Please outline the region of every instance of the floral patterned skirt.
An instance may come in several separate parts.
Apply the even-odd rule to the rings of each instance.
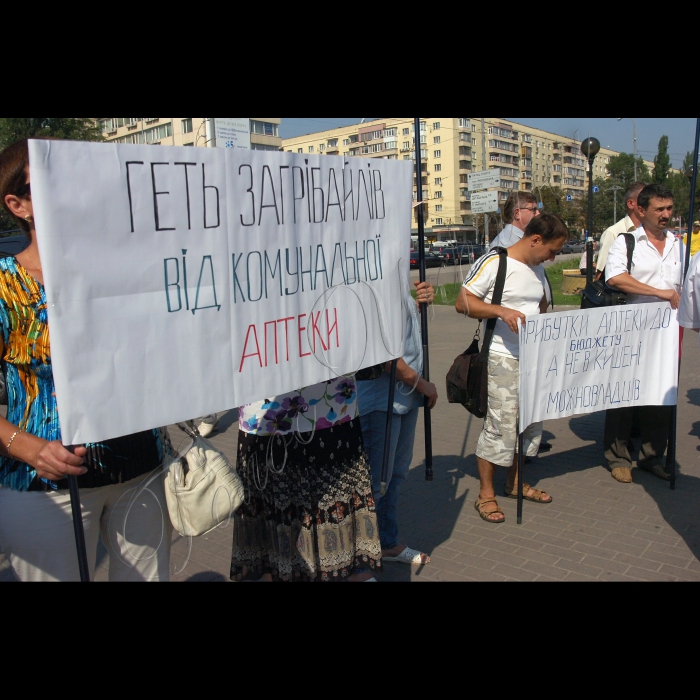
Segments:
[[[357,569],[380,569],[381,553],[369,467],[364,453],[359,418],[315,433],[295,433],[282,436],[258,436],[239,430],[238,449],[238,471],[246,489],[246,500],[234,515],[233,542],[231,580],[257,580],[267,573],[276,581],[344,581]]]

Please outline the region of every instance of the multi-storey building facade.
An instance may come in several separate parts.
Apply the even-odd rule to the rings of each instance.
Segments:
[[[468,173],[485,169],[500,168],[499,200],[503,201],[515,190],[535,191],[548,187],[557,187],[574,196],[581,196],[586,192],[588,163],[580,151],[580,142],[571,138],[497,118],[425,118],[420,121],[421,183],[423,198],[427,203],[427,232],[430,240],[471,239],[475,231],[468,186]],[[414,120],[410,118],[385,118],[283,140],[283,149],[288,152],[415,160],[415,137]],[[594,178],[607,176],[606,166],[617,151],[602,147],[594,162]],[[417,195],[417,182],[414,174],[414,200]]]
[[[123,143],[133,143],[163,145],[196,146],[204,147],[213,145],[212,118],[98,118],[105,140]],[[250,118],[250,130],[251,150],[280,150],[283,142],[278,133],[282,118]]]

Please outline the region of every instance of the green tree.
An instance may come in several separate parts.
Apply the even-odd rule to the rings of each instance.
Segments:
[[[69,140],[102,141],[102,135],[95,118],[0,118],[0,149],[5,147],[22,138],[43,137],[51,137]]]
[[[654,157],[653,182],[659,184],[665,184],[668,177],[671,165],[668,150],[668,136],[663,134],[659,141],[657,156]]]
[[[22,138],[43,137],[51,137],[69,140],[99,141],[103,138],[95,118],[0,118],[0,150]],[[0,206],[0,231],[12,230],[17,228],[17,222]]]
[[[610,176],[610,180],[625,188],[634,181],[634,158],[633,154],[622,153],[612,157],[606,167]],[[637,180],[645,182],[650,182],[651,178],[648,168],[641,157],[637,156]]]

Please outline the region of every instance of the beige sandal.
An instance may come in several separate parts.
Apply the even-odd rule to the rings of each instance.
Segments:
[[[487,522],[493,524],[499,524],[506,521],[504,516],[501,520],[493,520],[488,517],[497,514],[504,515],[502,510],[498,506],[493,510],[488,512],[483,510],[483,505],[490,503],[497,503],[497,499],[493,498],[481,500],[477,499],[474,506],[482,519]]]
[[[552,502],[553,498],[548,494],[542,490],[534,489],[534,496],[526,496],[527,492],[532,488],[529,484],[523,482],[523,499],[537,503],[548,504]],[[505,484],[504,489],[505,497],[517,499],[517,488],[510,488]],[[544,497],[548,497],[550,500],[544,500]]]

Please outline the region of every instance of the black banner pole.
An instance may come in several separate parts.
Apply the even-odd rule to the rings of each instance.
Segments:
[[[523,451],[524,441],[524,434],[519,432],[518,441],[518,452],[517,475],[518,486],[517,489],[517,524],[522,524],[523,494],[523,475],[522,475],[524,459]]]
[[[420,118],[414,118],[414,130],[415,134],[414,145],[415,153],[417,217],[419,254],[419,278],[421,282],[426,282],[425,263],[425,239],[422,190],[421,159]],[[433,480],[432,430],[430,410],[427,405],[428,398],[424,397],[424,423],[426,460],[425,477],[428,482]],[[427,303],[420,303],[422,344],[423,354],[423,377],[426,381],[430,381],[429,360]]]
[[[683,275],[683,282],[685,282],[691,258],[692,226],[695,213],[695,195],[697,183],[697,167],[699,155],[700,139],[700,118],[696,118],[696,127],[692,173],[689,197],[689,209],[688,228]],[[677,430],[677,405],[673,405],[671,413],[670,433],[668,445],[667,464],[670,470],[670,489],[674,491],[676,480],[676,452]],[[681,358],[679,353],[678,378],[680,383]]]
[[[387,488],[388,470],[392,429],[393,409],[395,391],[397,364],[399,360],[393,360],[391,364],[390,377],[390,384],[388,400],[387,417],[385,431],[385,437],[381,478],[381,485],[380,496],[385,495]]]
[[[77,476],[69,475],[68,478],[73,522],[80,576],[81,582],[90,582],[89,568],[85,540]]]

